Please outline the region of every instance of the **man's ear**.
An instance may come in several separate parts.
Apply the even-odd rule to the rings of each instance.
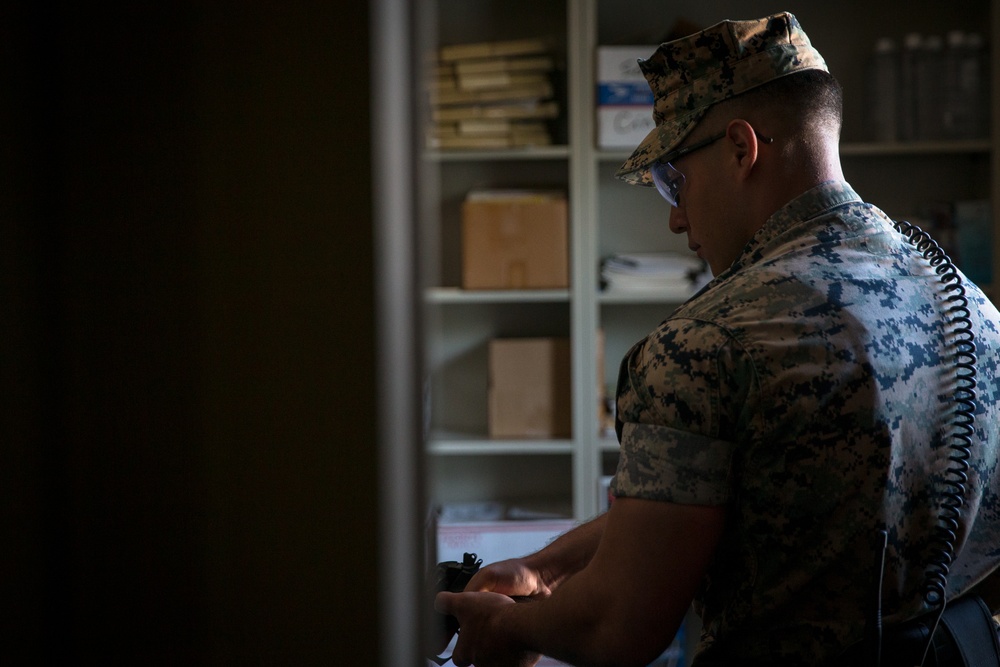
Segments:
[[[732,119],[727,126],[726,131],[732,152],[732,156],[737,167],[745,176],[749,175],[757,161],[758,153],[758,140],[753,128],[747,121],[740,119]]]

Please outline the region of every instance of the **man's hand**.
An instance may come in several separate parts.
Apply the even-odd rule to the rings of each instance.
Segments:
[[[504,631],[503,613],[517,603],[508,595],[492,592],[471,592],[455,593],[443,592],[436,595],[435,608],[440,612],[456,616],[459,620],[460,628],[456,645],[451,658],[457,667],[466,667],[470,665],[477,667],[530,667],[538,662],[540,655],[529,652],[518,646]],[[469,585],[475,584],[475,577]]]
[[[501,561],[489,565],[479,570],[471,579],[465,587],[465,592],[492,592],[514,597],[547,597],[551,594],[551,590],[539,572],[526,564],[525,559],[520,558]]]

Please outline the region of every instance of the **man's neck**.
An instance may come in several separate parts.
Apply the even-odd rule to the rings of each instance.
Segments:
[[[799,151],[793,151],[791,158],[778,164],[778,173],[774,174],[775,188],[764,189],[772,194],[765,207],[771,210],[768,216],[796,197],[822,183],[834,180],[843,182],[844,176],[839,154],[839,149],[836,141],[819,139],[814,143],[801,146]]]

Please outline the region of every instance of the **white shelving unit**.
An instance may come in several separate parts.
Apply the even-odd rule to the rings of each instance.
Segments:
[[[630,151],[601,151],[595,147],[595,54],[598,44],[657,44],[680,17],[704,27],[725,18],[754,18],[786,9],[782,3],[757,0],[716,0],[669,4],[656,0],[570,0],[544,3],[522,0],[436,0],[437,40],[446,44],[543,36],[553,39],[565,69],[565,86],[558,95],[564,107],[564,141],[550,147],[512,151],[437,152],[426,155],[426,166],[439,172],[439,192],[424,235],[429,269],[425,298],[428,383],[428,446],[431,496],[435,502],[500,500],[532,506],[555,507],[581,521],[598,512],[598,477],[614,470],[617,444],[598,431],[599,377],[613,385],[621,355],[683,301],[687,294],[629,295],[599,292],[600,260],[611,253],[656,250],[686,251],[686,241],[668,232],[666,205],[653,190],[625,185],[612,176]],[[845,89],[845,120],[842,153],[847,178],[863,197],[901,219],[917,215],[930,203],[960,199],[991,198],[995,222],[1000,220],[1000,157],[991,140],[877,144],[864,141],[864,66],[871,44],[886,31],[898,40],[911,31],[939,34],[954,28],[979,31],[989,38],[993,72],[999,72],[1000,0],[978,0],[950,5],[946,17],[935,9],[899,12],[896,3],[850,1],[843,3],[815,3],[793,10]],[[468,190],[480,186],[562,188],[570,204],[571,283],[569,290],[466,292],[460,289],[460,202]],[[494,336],[570,336],[572,343],[573,437],[565,441],[495,441],[486,436],[486,344]],[[992,127],[999,127],[1000,86],[993,85]],[[1000,233],[994,235],[994,272],[1000,276]],[[604,332],[604,366],[598,369],[600,330]]]

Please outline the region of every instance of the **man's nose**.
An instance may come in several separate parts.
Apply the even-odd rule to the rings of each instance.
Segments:
[[[687,224],[686,217],[680,207],[670,206],[669,227],[672,232],[676,234],[686,233],[687,229]]]

